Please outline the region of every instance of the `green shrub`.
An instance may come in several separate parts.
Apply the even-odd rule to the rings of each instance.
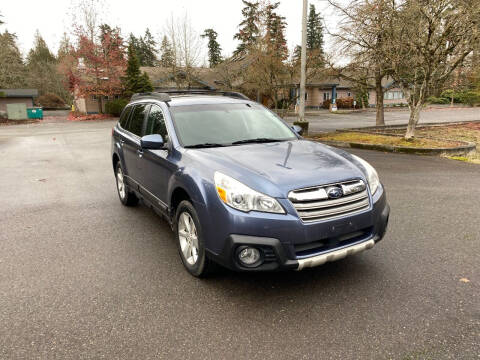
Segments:
[[[431,96],[426,99],[426,102],[433,104],[449,104],[450,102],[451,101],[447,98],[445,97],[441,97]]]
[[[447,98],[450,104],[453,96],[453,102],[456,103],[462,103],[462,93],[465,91],[458,91],[450,89],[446,89],[448,90],[444,90],[441,94],[441,97],[446,98]]]
[[[480,92],[472,91],[465,91],[460,94],[460,101],[465,104],[467,104],[471,106],[475,106],[476,104],[480,104]]]
[[[105,104],[105,112],[114,116],[118,117],[128,103],[128,99],[117,99],[110,101]]]

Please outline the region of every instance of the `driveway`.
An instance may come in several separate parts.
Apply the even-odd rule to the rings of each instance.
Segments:
[[[480,353],[480,221],[480,166],[445,159],[364,151],[353,151],[375,165],[385,185],[392,210],[389,230],[384,240],[371,250],[324,266],[300,272],[264,274],[241,274],[225,271],[208,280],[193,279],[183,268],[168,225],[146,207],[127,208],[120,205],[116,193],[109,152],[112,121],[3,127],[0,131],[0,359],[155,358],[182,359],[476,359]]]
[[[306,117],[309,122],[309,131],[314,133],[335,131],[336,129],[375,126],[376,114],[374,110],[348,113],[331,113],[325,109],[320,111],[312,112]],[[419,124],[426,123],[441,123],[459,121],[467,121],[480,120],[480,108],[471,108],[469,107],[463,108],[436,107],[426,109],[421,112]],[[407,108],[399,109],[391,109],[387,108],[385,111],[385,121],[386,125],[407,125],[409,117],[409,112]],[[289,116],[286,120],[291,123],[297,119]]]

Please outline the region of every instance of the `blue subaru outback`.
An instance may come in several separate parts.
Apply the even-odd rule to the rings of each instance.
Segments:
[[[168,93],[135,94],[122,114],[112,133],[112,159],[120,201],[127,206],[137,205],[139,199],[167,219],[174,231],[181,259],[186,269],[194,276],[205,276],[217,264],[239,271],[266,271],[312,267],[372,248],[385,234],[388,222],[389,212],[385,191],[374,168],[363,159],[341,150],[303,139],[299,127],[291,127],[268,109],[238,93],[228,92],[177,91]]]

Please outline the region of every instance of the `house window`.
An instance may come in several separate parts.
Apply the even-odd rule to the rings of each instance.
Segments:
[[[114,95],[114,99],[117,100],[121,97],[118,95]]]
[[[404,97],[403,92],[401,91],[387,91],[385,94],[384,98],[387,100],[396,100],[403,99]]]
[[[324,92],[323,95],[324,102],[325,101],[330,99],[330,92]]]
[[[347,92],[347,97],[351,97],[351,92]]]
[[[109,100],[109,96],[104,96],[104,100]]]
[[[97,96],[95,95],[91,95],[91,100],[93,101],[97,101]]]

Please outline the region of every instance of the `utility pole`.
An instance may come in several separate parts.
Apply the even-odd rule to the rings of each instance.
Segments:
[[[299,117],[299,124],[303,129],[305,134],[308,132],[308,124],[305,120],[305,96],[306,74],[306,51],[307,29],[307,0],[303,0],[302,25],[302,30],[301,53],[301,66],[300,89]]]

